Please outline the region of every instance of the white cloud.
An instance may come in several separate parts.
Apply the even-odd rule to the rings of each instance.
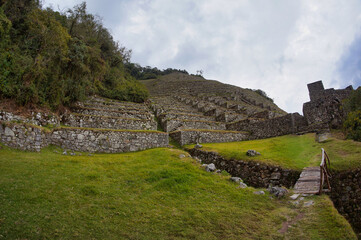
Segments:
[[[297,111],[301,112],[303,102],[308,101],[307,83],[322,79],[326,87],[343,87],[349,84],[338,75],[337,67],[341,57],[351,44],[361,27],[361,2],[357,0],[340,1],[336,0],[298,0],[294,1],[284,0],[231,0],[227,1],[215,0],[181,1],[151,0],[121,1],[109,0],[100,2],[92,0],[87,2],[89,10],[102,16],[106,25],[112,29],[115,39],[133,51],[133,61],[143,64],[164,68],[170,67],[184,69],[194,73],[197,69],[203,69],[205,77],[248,88],[260,88],[266,91],[280,107],[290,112]],[[70,7],[72,2],[80,3],[81,1],[62,0],[58,5]],[[47,0],[54,3],[59,0]]]

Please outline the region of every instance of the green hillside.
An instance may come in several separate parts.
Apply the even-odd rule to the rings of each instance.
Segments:
[[[351,140],[342,140],[336,137],[337,132],[334,132],[334,137],[323,143],[317,143],[315,140],[315,134],[295,135],[289,135],[265,139],[227,143],[214,143],[202,144],[203,146],[202,150],[209,151],[213,151],[217,152],[228,159],[237,159],[258,161],[280,166],[287,168],[301,170],[305,167],[312,166],[319,166],[321,159],[321,148],[324,148],[328,154],[331,160],[331,168],[337,170],[344,170],[356,168],[361,166],[360,156],[361,152],[361,143]],[[251,158],[245,154],[250,148],[261,153],[262,154]],[[195,145],[185,146],[188,147],[192,147]]]
[[[6,239],[193,239],[356,239],[350,226],[343,217],[337,213],[327,196],[305,198],[315,200],[315,205],[310,207],[294,206],[287,199],[278,200],[267,195],[255,195],[253,188],[239,189],[235,183],[230,182],[227,174],[207,173],[190,157],[179,158],[180,154],[188,154],[182,151],[173,149],[154,149],[140,152],[120,154],[100,154],[75,156],[61,155],[61,149],[50,147],[40,153],[24,152],[3,147],[0,151],[0,237]]]

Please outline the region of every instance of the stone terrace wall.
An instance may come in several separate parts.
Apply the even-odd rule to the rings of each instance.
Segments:
[[[47,131],[43,129],[26,124],[9,123],[1,122],[0,127],[0,139],[5,145],[23,150],[38,151],[50,144],[58,145],[64,148],[76,151],[113,153],[120,152],[136,151],[150,148],[163,147],[168,147],[169,143],[168,136],[170,136],[166,133],[154,131],[129,131],[103,130],[68,128],[55,129],[52,131]]]
[[[218,130],[223,130],[227,129],[225,123],[208,121],[185,120],[184,120],[173,119],[162,122],[162,126],[165,131],[168,132],[184,129],[199,129]]]
[[[94,108],[89,108],[75,107],[71,110],[76,113],[87,115],[102,116],[115,117],[124,118],[143,119],[154,119],[154,115],[147,112],[133,111],[129,111],[123,110],[125,111],[115,111],[98,109]]]
[[[276,118],[265,120],[248,119],[233,123],[227,125],[227,130],[246,131],[250,132],[250,139],[258,139],[279,136],[296,133],[300,132],[318,130],[313,128],[313,126],[308,126],[305,118],[297,113],[292,114],[288,114],[284,116]]]
[[[168,134],[159,132],[125,131],[95,130],[76,129],[67,128],[63,129],[54,130],[51,137],[51,143],[65,148],[77,151],[94,152],[102,152],[109,153],[124,152],[144,150],[149,148],[164,147],[168,147],[169,143]]]
[[[18,124],[1,122],[0,127],[0,136],[1,142],[7,146],[19,149],[25,150],[36,151],[40,151],[44,147],[48,146],[48,133],[45,132],[40,128],[26,124]]]
[[[69,114],[63,117],[63,123],[68,126],[75,127],[95,128],[116,129],[142,130],[157,130],[157,124],[154,120],[142,119],[131,119],[111,117],[106,117],[89,115],[75,114]]]
[[[233,160],[235,159],[227,160],[221,156],[214,152],[208,152],[193,148],[193,149],[188,150],[193,157],[197,157],[202,160],[202,163],[208,163],[206,164],[214,163],[217,169],[225,170],[233,176],[242,178],[245,183],[253,187],[260,187],[267,188],[270,184],[274,186],[284,186],[290,188],[294,186],[300,175],[301,171],[291,170],[286,169],[257,162],[251,161]]]
[[[198,143],[203,143],[224,142],[231,142],[247,140],[248,138],[248,133],[243,132],[223,131],[217,131],[197,130],[178,130],[180,131],[171,132],[170,135],[173,139],[182,145]]]
[[[356,170],[337,172],[332,172],[331,184],[332,188],[331,194],[331,198],[334,204],[337,209],[350,223],[353,227],[355,231],[358,235],[359,239],[361,238],[361,169],[354,169]]]

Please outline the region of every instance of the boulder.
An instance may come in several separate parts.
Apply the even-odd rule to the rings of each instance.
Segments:
[[[272,187],[268,189],[269,192],[278,198],[281,198],[285,196],[288,192],[288,190],[284,188],[280,187],[279,187],[275,186],[277,187]]]
[[[248,187],[245,183],[241,182],[240,183],[239,187],[243,189],[243,188],[247,188]]]
[[[207,165],[206,164],[205,170],[208,172],[212,172],[216,170],[216,168],[214,164],[212,163]]]
[[[241,178],[239,177],[231,177],[230,180],[237,183],[242,182],[243,182]]]
[[[197,149],[204,147],[198,143],[197,143],[194,148],[198,148]]]
[[[248,150],[246,154],[247,156],[251,156],[252,157],[258,155],[260,155],[260,153],[254,150]]]

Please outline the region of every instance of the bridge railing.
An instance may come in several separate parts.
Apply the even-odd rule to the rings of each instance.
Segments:
[[[321,149],[322,153],[322,157],[320,167],[320,183],[319,194],[322,194],[322,192],[330,192],[331,190],[330,180],[331,176],[329,169],[330,167],[330,160],[325,150],[323,148]],[[324,189],[323,187],[326,182],[327,184],[327,189]]]

